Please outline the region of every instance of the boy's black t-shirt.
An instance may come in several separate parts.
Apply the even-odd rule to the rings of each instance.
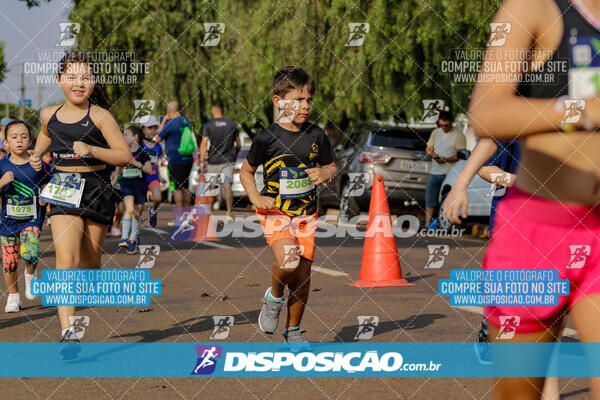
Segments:
[[[282,128],[279,124],[274,124],[257,134],[253,141],[246,158],[249,164],[254,167],[264,165],[264,187],[261,194],[275,198],[277,208],[286,214],[292,216],[300,216],[311,215],[317,211],[316,196],[316,190],[304,171],[305,169],[330,164],[334,161],[334,156],[326,133],[316,125],[306,122],[299,131],[295,132]]]

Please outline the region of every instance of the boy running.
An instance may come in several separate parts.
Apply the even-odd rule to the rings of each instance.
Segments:
[[[310,286],[310,271],[314,256],[317,215],[316,193],[315,186],[332,181],[337,172],[331,147],[324,131],[308,121],[312,111],[312,102],[315,91],[315,83],[307,72],[297,67],[283,67],[276,73],[273,84],[273,104],[280,112],[277,121],[255,137],[240,173],[241,181],[251,201],[255,206],[267,240],[275,259],[272,269],[271,280],[272,286],[266,291],[263,305],[259,317],[259,327],[263,332],[272,334],[277,331],[280,311],[284,303],[284,286],[288,287],[289,292],[287,321],[283,333],[285,340],[294,351],[310,348],[300,329],[300,323],[309,294]],[[259,165],[264,165],[264,190],[259,194],[254,178],[254,174]]]
[[[25,274],[26,296],[30,301],[34,298],[31,294],[31,280],[35,278],[38,259],[39,245],[39,239],[45,214],[45,204],[41,204],[38,199],[40,185],[47,182],[49,167],[45,162],[40,171],[34,170],[29,163],[29,158],[27,151],[31,143],[31,134],[28,125],[23,121],[14,120],[8,124],[5,131],[5,144],[11,155],[0,160],[0,187],[2,198],[2,209],[0,215],[0,240],[4,270],[4,276],[8,289],[9,294],[5,308],[6,313],[19,312],[21,307],[17,270],[19,258],[19,252],[26,265]]]

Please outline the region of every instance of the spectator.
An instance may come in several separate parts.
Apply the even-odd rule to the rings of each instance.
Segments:
[[[458,161],[457,154],[457,150],[466,148],[466,140],[464,135],[453,127],[453,117],[451,113],[447,111],[440,111],[437,123],[438,128],[433,130],[427,143],[426,150],[427,155],[432,156],[432,163],[429,177],[426,188],[426,226],[429,228],[438,203],[438,196],[441,185],[454,162]]]
[[[170,101],[167,106],[166,113],[159,128],[156,141],[165,140],[165,150],[167,155],[169,176],[174,192],[174,197],[175,205],[179,207],[187,207],[191,206],[191,194],[188,189],[189,181],[189,177],[193,163],[193,156],[180,154],[179,149],[184,127],[192,128],[189,120],[180,114],[179,105],[176,101]]]
[[[224,108],[221,102],[218,101],[213,103],[211,110],[214,119],[207,122],[203,128],[200,152],[201,168],[202,172],[215,173],[222,173],[224,186],[225,197],[227,208],[227,215],[231,217],[231,211],[233,204],[233,195],[232,188],[234,168],[234,163],[241,145],[236,122],[224,117]],[[210,150],[207,152],[207,145],[210,140]],[[215,201],[212,199],[211,204]]]

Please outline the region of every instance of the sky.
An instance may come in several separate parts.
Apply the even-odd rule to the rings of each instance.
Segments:
[[[16,0],[0,0],[2,7],[0,7],[0,41],[5,43],[5,61],[10,69],[4,81],[0,86],[0,102],[5,103],[7,99],[11,103],[17,103],[20,96],[20,89],[21,81],[20,74],[22,61],[31,63],[39,59],[40,51],[51,52],[57,52],[62,48],[56,46],[60,37],[60,24],[69,22],[68,17],[73,7],[72,0],[52,0],[49,4],[45,1],[38,7],[28,9],[24,2]],[[39,108],[38,97],[38,80],[35,75],[25,73],[25,99],[31,99],[33,108]],[[62,92],[55,83],[47,82],[42,85],[42,106],[53,102],[60,101],[63,97]],[[4,115],[4,110],[0,110],[0,114]]]

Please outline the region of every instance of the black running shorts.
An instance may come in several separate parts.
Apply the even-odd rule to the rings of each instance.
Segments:
[[[189,164],[173,165],[169,163],[168,165],[169,179],[171,181],[174,183],[175,190],[187,190],[189,183],[189,177],[193,164]]]
[[[78,208],[64,207],[51,204],[50,209],[49,216],[56,215],[77,215],[84,218],[88,218],[97,223],[108,225],[112,223],[115,210],[116,194],[110,182],[110,172],[105,168],[104,170],[80,173],[82,179],[85,179],[84,189],[81,201]]]

